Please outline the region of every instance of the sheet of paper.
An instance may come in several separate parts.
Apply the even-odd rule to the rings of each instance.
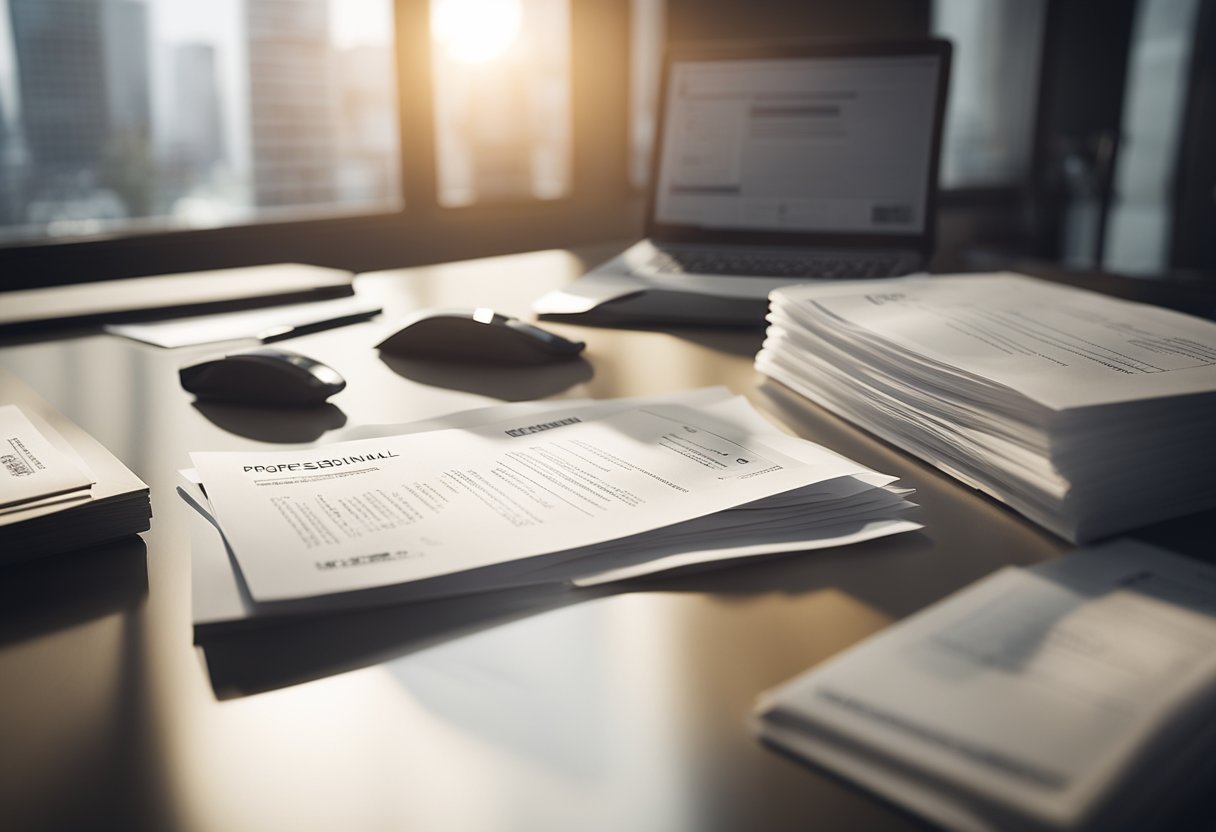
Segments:
[[[196,628],[205,631],[255,626],[260,619],[292,613],[297,605],[301,614],[309,614],[351,608],[351,602],[344,596],[324,596],[288,604],[260,605],[254,601],[213,517],[213,509],[201,486],[202,480],[196,468],[181,470],[180,495],[191,507],[191,597],[192,619]],[[653,396],[606,400],[527,401],[467,410],[416,422],[352,427],[340,433],[340,439],[348,441],[419,433],[436,430],[476,427],[510,418],[518,418],[561,409],[564,413],[588,419],[639,406],[662,404],[680,404],[699,407],[730,399],[731,395],[725,387],[712,387]]]
[[[868,470],[824,448],[783,434],[742,400],[720,387],[629,399],[526,402],[494,406],[408,424],[354,427],[343,438],[375,438],[451,428],[470,428],[507,419],[539,421],[535,415],[559,412],[586,420],[642,406],[677,404],[694,407],[706,416],[751,431],[766,443],[815,466],[825,481],[761,500],[771,506],[790,505],[791,519],[774,523],[775,512],[744,507],[643,534],[648,542],[627,547],[622,539],[579,550],[555,562],[552,556],[509,577],[489,576],[478,585],[438,586],[432,581],[397,585],[390,595],[375,598],[328,595],[263,605],[254,601],[212,518],[213,509],[200,486],[202,480],[195,468],[182,471],[181,496],[194,508],[197,521],[192,536],[192,615],[197,631],[207,632],[253,626],[263,619],[294,614],[313,614],[380,603],[396,603],[518,584],[560,582],[586,577],[589,583],[601,583],[697,562],[757,556],[836,545],[920,528],[897,515],[911,505],[901,499],[908,491],[884,487],[892,478]],[[725,527],[730,531],[693,535],[676,531],[704,527]],[[596,571],[630,569],[629,573],[591,577]]]
[[[661,527],[799,487],[817,479],[814,468],[753,440],[746,432],[734,436],[700,427],[697,412],[677,407],[657,407],[614,414],[593,422],[554,413],[540,423],[502,423],[477,429],[381,438],[302,451],[192,455],[222,530],[235,551],[254,598],[285,599],[399,583],[585,546]]]
[[[330,324],[335,325],[367,318],[379,312],[381,307],[375,303],[352,296],[337,299],[175,319],[149,323],[109,324],[104,327],[109,333],[166,348],[173,348],[236,340],[275,340],[296,331],[302,332]]]
[[[890,760],[897,771],[907,766],[981,797],[1069,826],[1122,777],[1153,763],[1136,755],[1155,737],[1180,729],[1174,721],[1202,711],[1216,698],[1216,568],[1130,541],[1118,541],[1027,570],[1008,568],[830,661],[765,698],[762,708],[768,715],[822,728],[854,749],[867,749],[875,760]],[[1172,748],[1180,755],[1188,732],[1183,728]]]
[[[949,276],[891,283],[876,281],[858,285],[851,291],[806,287],[784,290],[806,312],[829,315],[848,326],[874,334],[906,350],[910,356],[923,357],[1020,392],[1048,407],[1062,409],[1216,390],[1216,323],[1160,308],[1129,302],[1013,274]]]
[[[667,571],[763,556],[812,551],[825,548],[849,545],[891,535],[918,530],[924,527],[912,521],[888,518],[852,524],[829,525],[810,531],[800,531],[783,539],[771,530],[757,529],[754,538],[763,541],[711,549],[703,547],[668,555],[659,550],[656,556],[639,563],[607,569],[592,575],[574,578],[573,583],[581,588],[630,580]]]
[[[16,405],[0,405],[0,508],[22,507],[72,492],[88,489],[94,480],[73,459],[53,446]]]

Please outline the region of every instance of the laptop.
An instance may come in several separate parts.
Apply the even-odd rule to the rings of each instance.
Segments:
[[[608,323],[667,322],[757,325],[763,323],[769,290],[789,283],[898,276],[923,270],[933,250],[936,182],[951,49],[945,40],[911,42],[783,44],[672,48],[665,57],[657,139],[648,199],[646,238],[564,289],[541,298],[533,307],[543,317]]]

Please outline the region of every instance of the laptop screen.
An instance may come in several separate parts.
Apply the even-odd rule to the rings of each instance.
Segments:
[[[670,65],[652,210],[653,220],[662,225],[755,232],[915,235],[925,232],[937,135],[935,130],[942,59],[937,55],[894,55],[718,60],[673,60]]]

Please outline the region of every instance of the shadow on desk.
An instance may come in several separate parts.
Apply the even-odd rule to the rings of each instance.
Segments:
[[[163,830],[173,828],[164,796],[171,791],[163,756],[163,742],[155,733],[157,722],[150,707],[147,610],[148,582],[146,545],[135,537],[0,569],[0,646],[14,646],[0,652],[0,698],[3,702],[2,755],[10,773],[0,785],[1,827],[7,830]]]
[[[213,424],[230,433],[259,441],[273,443],[305,443],[315,441],[327,432],[346,426],[347,415],[335,405],[327,402],[314,407],[296,408],[259,407],[227,403],[194,401],[193,407]]]
[[[753,358],[761,348],[765,335],[763,325],[752,328],[725,328],[715,329],[703,327],[676,327],[649,327],[653,331],[660,331],[677,338],[717,352],[749,358]]]
[[[549,364],[531,366],[475,365],[407,358],[381,353],[381,360],[394,372],[405,379],[428,386],[482,395],[509,402],[526,401],[552,396],[591,379],[595,373],[592,364],[581,358]]]
[[[133,536],[121,541],[6,567],[0,571],[0,645],[17,642],[68,628],[118,612],[136,610],[148,595],[147,548],[141,537]]]
[[[631,332],[659,333],[725,354],[751,358],[759,351],[766,335],[767,322],[761,314],[752,326],[725,326],[665,323],[604,323],[593,320],[583,320],[579,316],[551,317],[554,321],[573,325]]]

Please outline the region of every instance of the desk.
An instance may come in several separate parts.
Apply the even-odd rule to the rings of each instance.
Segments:
[[[505,389],[493,373],[428,371],[415,365],[386,364],[371,348],[392,323],[370,322],[291,340],[286,346],[334,365],[350,382],[331,407],[309,417],[276,417],[229,407],[197,408],[177,384],[175,368],[211,350],[165,351],[83,329],[45,341],[0,342],[0,365],[10,368],[117,454],[151,486],[155,517],[143,539],[3,571],[0,580],[0,822],[3,829],[242,830],[631,830],[920,829],[921,824],[839,781],[772,752],[754,741],[747,720],[756,694],[1005,564],[1027,564],[1059,555],[1067,546],[997,505],[821,411],[760,387],[750,361],[762,338],[758,332],[648,332],[554,326],[587,342],[592,375],[557,368]],[[785,556],[700,574],[653,579],[626,592],[474,599],[357,614],[192,646],[186,511],[173,489],[190,450],[230,450],[323,439],[345,424],[400,422],[490,402],[479,390],[504,397],[636,395],[724,383],[792,430],[915,486],[925,531],[818,554]],[[587,263],[570,252],[553,251],[361,276],[356,290],[384,302],[387,322],[423,305],[487,305],[526,315],[528,300],[575,277]],[[1212,513],[1149,529],[1147,537],[1192,552],[1210,545],[1216,520]]]

